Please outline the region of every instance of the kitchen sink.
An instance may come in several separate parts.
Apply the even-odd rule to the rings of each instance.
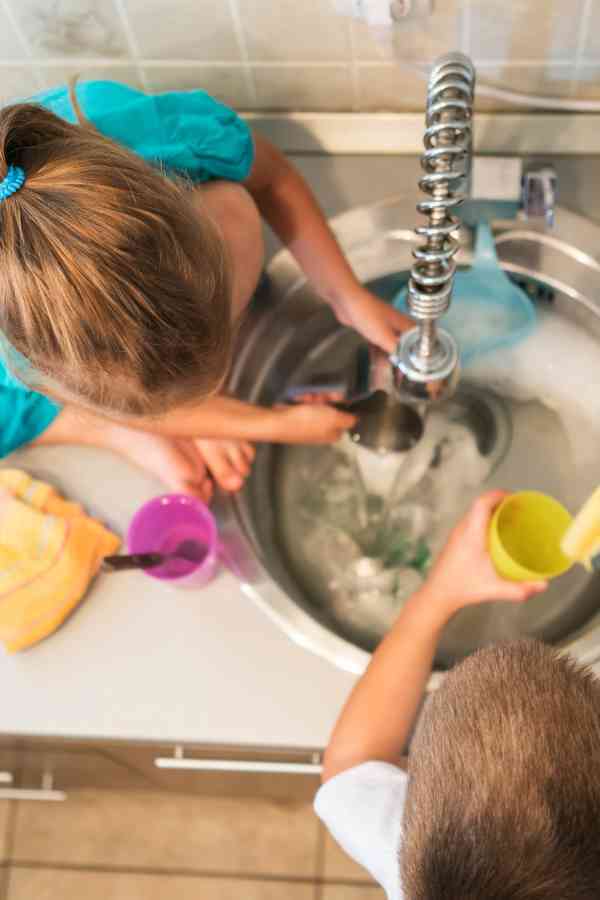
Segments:
[[[528,293],[563,349],[549,359],[530,352],[528,340],[509,351],[534,391],[521,396],[504,391],[503,382],[483,377],[479,365],[465,371],[458,396],[494,396],[506,446],[479,488],[536,489],[550,493],[574,511],[596,485],[593,466],[581,461],[590,458],[595,434],[600,435],[600,420],[594,425],[593,408],[586,411],[582,388],[570,374],[569,341],[574,328],[591,347],[597,341],[600,372],[600,228],[582,217],[558,207],[553,231],[539,231],[521,219],[492,222],[500,264],[508,275]],[[305,464],[318,449],[260,445],[252,472],[242,492],[221,500],[219,512],[224,535],[243,553],[244,591],[297,642],[345,670],[361,673],[383,632],[365,630],[331,612],[326,585],[316,585],[297,549],[295,511],[285,507],[302,458]],[[228,389],[243,401],[267,405],[279,402],[291,385],[305,382],[319,372],[343,371],[360,343],[357,334],[340,327],[330,311],[315,294],[291,255],[283,250],[274,257],[243,324]],[[577,566],[550,585],[548,591],[520,606],[499,601],[462,611],[451,621],[442,635],[430,684],[431,689],[454,663],[488,642],[530,635],[567,649],[584,663],[600,661],[600,578]],[[331,221],[338,238],[359,279],[381,297],[389,301],[408,280],[416,237],[413,230],[417,189],[385,202],[347,212]],[[566,426],[551,394],[535,395],[543,366],[550,366],[560,380],[561,396],[573,381],[573,404],[588,424],[579,432]],[[466,230],[457,259],[459,266],[469,266],[473,253]],[[579,435],[583,456],[571,454],[574,433]],[[457,520],[471,498],[467,496],[455,506]],[[532,377],[526,377],[530,360]]]

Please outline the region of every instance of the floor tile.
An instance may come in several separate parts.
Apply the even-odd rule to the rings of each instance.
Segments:
[[[4,860],[6,856],[7,838],[8,822],[10,806],[11,801],[4,800],[0,800],[0,861]]]
[[[52,863],[144,867],[226,873],[311,877],[315,876],[318,823],[309,804],[281,804],[253,798],[209,797],[149,792],[80,791],[70,794],[67,802],[50,804],[20,803],[17,811],[13,860]]]
[[[385,900],[386,896],[384,890],[375,885],[352,885],[354,886],[330,884],[323,887],[323,891],[321,896],[321,900]],[[8,900],[14,900],[10,894]],[[42,898],[37,899],[42,900]]]
[[[278,900],[313,900],[313,887],[309,884],[296,884],[279,881],[255,881],[232,879],[217,879],[160,875],[144,875],[104,872],[100,873],[65,870],[14,868],[10,871],[8,900],[82,900],[164,900],[165,896],[172,900]],[[363,900],[358,895],[355,900]],[[349,900],[355,899],[349,894]]]
[[[331,836],[326,832],[324,858],[324,870],[323,874],[325,879],[336,880],[334,879],[373,882],[370,874],[361,866],[348,856]]]

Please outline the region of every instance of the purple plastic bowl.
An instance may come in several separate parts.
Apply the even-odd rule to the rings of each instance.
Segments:
[[[126,539],[129,553],[135,554],[149,552],[174,553],[182,542],[192,540],[205,550],[205,556],[198,562],[178,558],[169,560],[160,566],[145,570],[146,574],[157,579],[173,582],[180,581],[190,585],[199,586],[212,578],[218,566],[219,541],[215,518],[207,506],[195,498],[184,494],[169,494],[154,498],[142,506],[135,514],[129,526]]]

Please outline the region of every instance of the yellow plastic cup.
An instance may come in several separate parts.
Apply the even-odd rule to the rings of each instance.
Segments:
[[[561,551],[561,541],[572,521],[572,516],[557,500],[540,492],[524,491],[513,494],[505,499],[496,510],[492,519],[489,536],[489,550],[494,566],[501,577],[514,581],[533,581],[549,579],[564,573],[573,565],[573,561]]]

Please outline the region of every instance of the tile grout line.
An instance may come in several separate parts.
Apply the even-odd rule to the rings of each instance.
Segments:
[[[45,861],[22,859],[7,861],[6,867],[14,869],[28,869],[58,871],[71,871],[104,874],[104,873],[174,877],[186,877],[200,879],[207,879],[241,881],[313,885],[318,881],[314,875],[298,876],[284,873],[276,874],[264,872],[257,873],[231,872],[220,870],[179,868],[160,869],[149,866],[137,866],[112,864],[64,862],[55,860]],[[365,882],[349,881],[348,884],[361,884]]]
[[[320,68],[327,69],[348,67],[349,63],[344,61],[284,60],[275,62],[257,61],[240,62],[223,60],[204,61],[196,59],[153,59],[126,57],[66,57],[44,59],[42,63],[45,68],[61,67],[66,64],[73,65],[124,68],[138,64],[147,68],[179,68],[183,67],[196,68],[242,68],[246,67],[259,69],[296,68]],[[482,68],[496,68],[501,65],[508,69],[542,68],[548,64],[544,59],[525,59],[508,61],[500,59],[474,59],[475,66]],[[398,64],[393,60],[356,60],[356,68],[382,68],[395,69]],[[38,67],[39,62],[30,58],[11,60],[0,60],[0,68],[8,68],[20,66]],[[551,62],[554,68],[566,68],[574,66],[572,60],[563,59]],[[579,64],[600,66],[598,60],[582,57]],[[427,60],[415,60],[414,66],[425,66],[430,64]]]
[[[0,871],[0,900],[8,900],[10,883],[10,877],[16,830],[16,821],[18,809],[18,801],[10,800],[9,805],[5,834],[5,860]]]
[[[18,19],[14,13],[11,6],[7,0],[0,0],[0,7],[4,12],[6,17],[12,26],[22,47],[25,54],[25,60],[15,60],[10,63],[6,60],[6,65],[21,65],[25,63],[32,68],[37,84],[38,90],[43,87],[41,72],[38,61],[35,60],[31,45]]]
[[[7,900],[8,896],[9,882],[9,862],[4,861],[0,863],[0,900]]]
[[[354,112],[360,111],[361,89],[360,89],[358,61],[356,57],[356,46],[354,22],[351,18],[347,23],[347,35],[349,43],[352,87],[352,108]]]
[[[462,12],[460,43],[462,52],[469,56],[471,55],[472,30],[471,27],[471,12],[469,2],[469,0],[462,0],[461,8]]]
[[[10,5],[7,0],[0,0],[0,7],[4,12],[8,20],[12,26],[17,36],[25,54],[28,60],[33,62],[33,52],[29,41]]]
[[[580,62],[585,55],[584,50],[593,8],[593,0],[583,0],[583,8],[579,26],[577,46],[575,56],[575,62],[577,66]]]
[[[12,870],[30,870],[56,872],[76,872],[81,873],[146,876],[170,878],[177,877],[194,879],[198,881],[212,879],[218,881],[224,881],[314,886],[318,891],[316,900],[321,897],[323,889],[329,886],[357,887],[375,890],[380,890],[378,883],[361,879],[335,876],[331,878],[308,876],[276,875],[265,873],[251,873],[185,869],[157,869],[150,867],[144,867],[92,864],[62,863],[55,861],[44,862],[29,860],[15,860],[0,864],[0,874],[3,870],[8,873]],[[6,899],[0,890],[0,900]]]
[[[141,61],[141,56],[138,44],[125,7],[123,0],[114,0],[114,5],[125,36],[130,55],[128,62],[129,66],[133,62],[143,88],[148,91],[148,85],[143,67]]]
[[[228,0],[228,5],[239,50],[244,74],[244,80],[250,102],[253,107],[258,107],[258,95],[256,83],[252,69],[250,65],[248,49],[242,17],[239,8],[237,0]]]
[[[574,73],[572,83],[572,96],[576,96],[579,77],[585,57],[585,49],[586,41],[593,9],[593,0],[584,0],[582,12],[579,27],[578,39],[575,57],[575,62]]]
[[[323,885],[325,873],[326,832],[323,823],[319,820],[318,838],[316,852],[316,876],[317,880],[315,886],[315,896],[314,900],[322,900],[323,892]]]

